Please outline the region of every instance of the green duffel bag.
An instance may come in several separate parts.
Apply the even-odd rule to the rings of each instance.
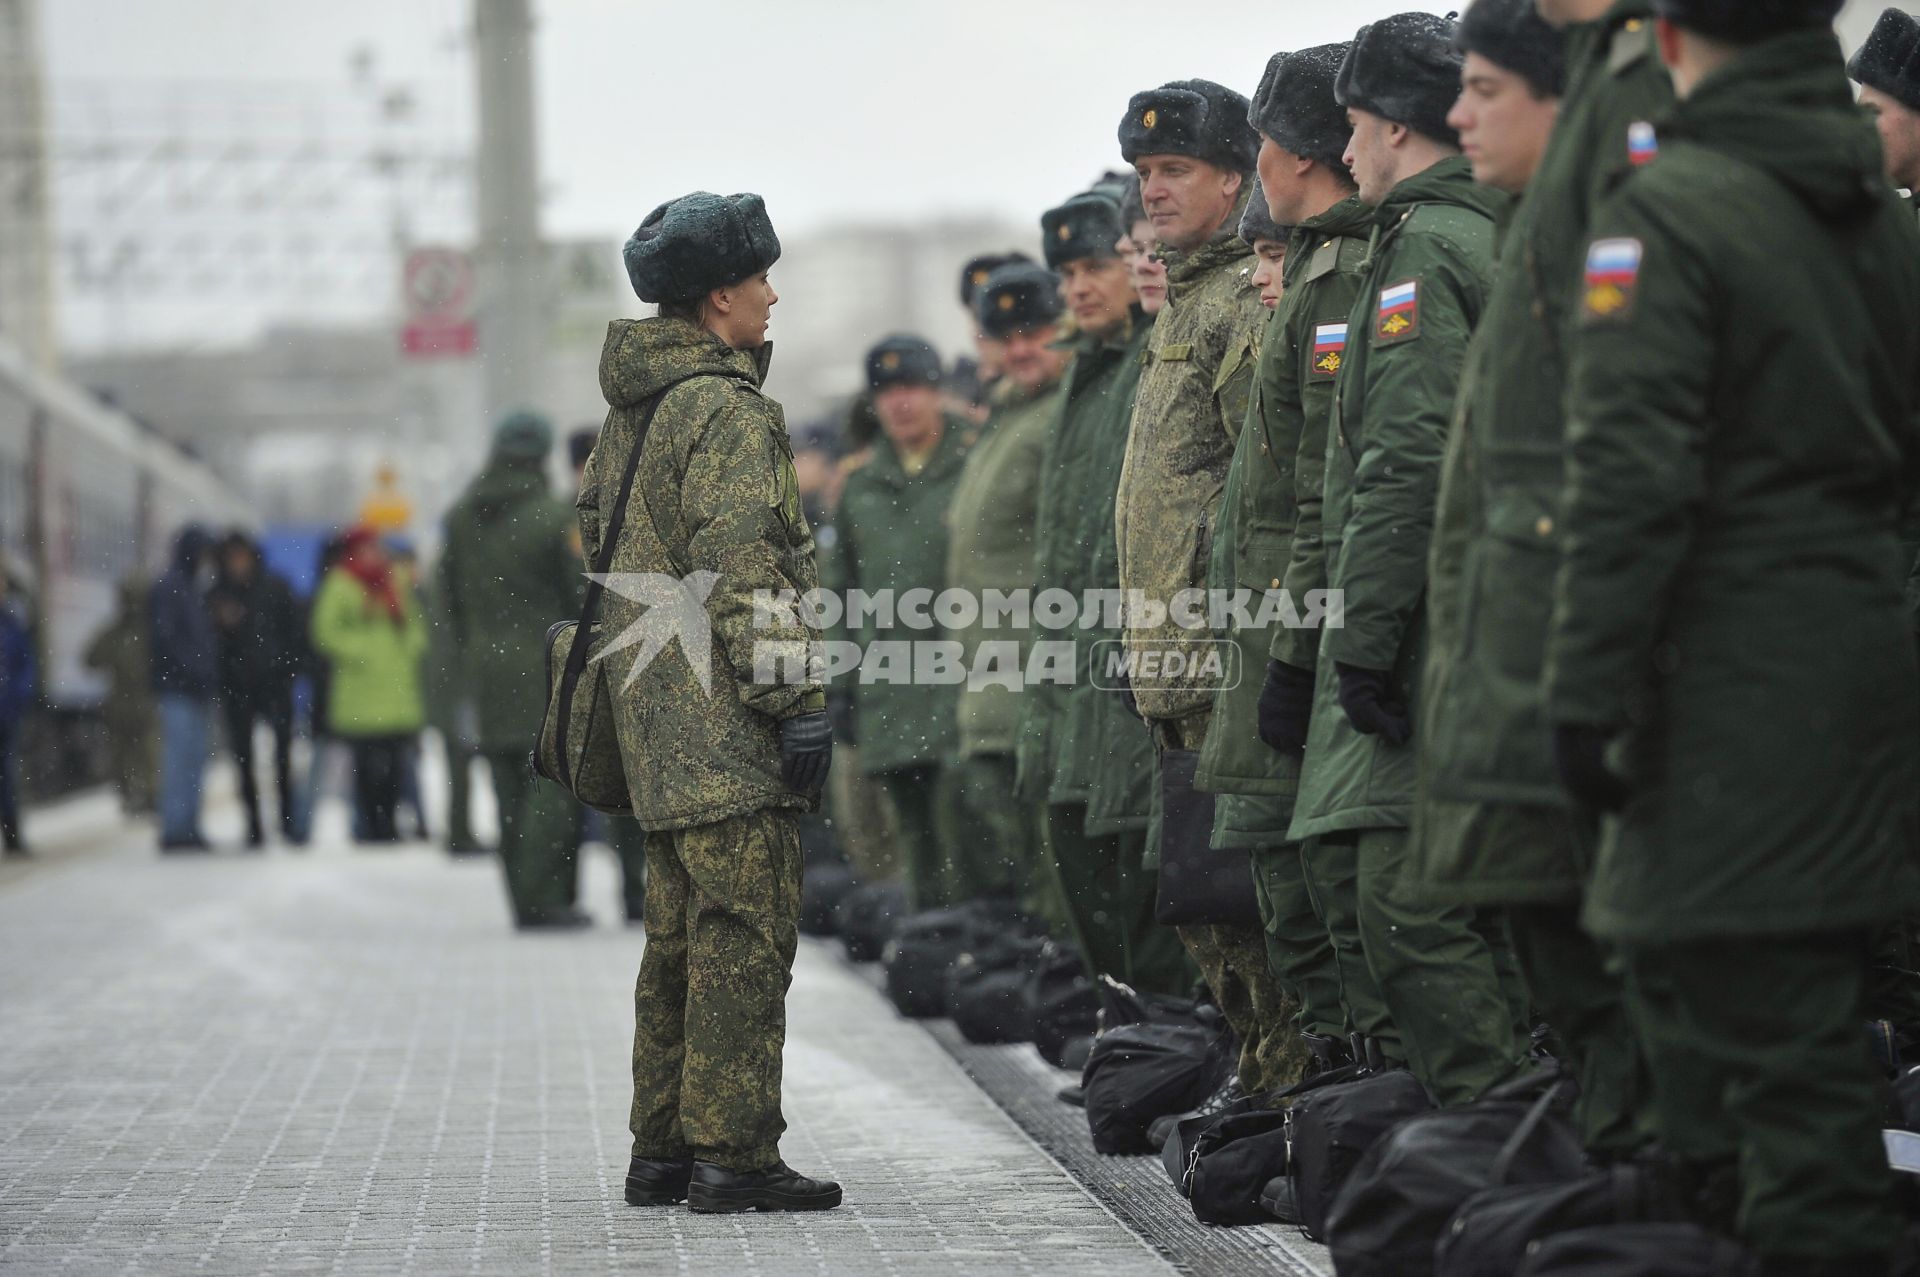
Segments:
[[[537,745],[529,760],[534,774],[561,785],[584,805],[611,815],[633,816],[632,804],[617,738],[605,667],[597,662],[587,665],[591,647],[600,637],[598,621],[590,623],[590,641],[583,649],[575,640],[582,622],[576,620],[557,623],[548,630],[545,645],[547,705]]]

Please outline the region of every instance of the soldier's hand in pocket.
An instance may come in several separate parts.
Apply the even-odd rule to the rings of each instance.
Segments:
[[[833,731],[827,712],[816,711],[784,720],[780,725],[782,780],[789,788],[810,799],[818,797],[823,789],[830,765],[833,746]]]
[[[1379,735],[1394,746],[1405,746],[1411,738],[1411,723],[1406,706],[1393,696],[1388,672],[1359,668],[1342,663],[1337,665],[1339,702],[1355,730],[1364,735]]]
[[[1263,742],[1275,750],[1286,753],[1302,753],[1306,745],[1313,705],[1315,678],[1313,672],[1270,658],[1257,709],[1259,735]]]

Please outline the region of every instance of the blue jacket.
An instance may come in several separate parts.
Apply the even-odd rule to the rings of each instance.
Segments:
[[[149,596],[151,685],[156,694],[168,694],[212,701],[217,689],[219,640],[198,579],[198,566],[210,542],[204,532],[196,527],[187,527],[176,539],[172,564],[156,582]]]
[[[37,678],[37,661],[31,628],[14,605],[0,603],[0,721],[10,726],[18,722],[33,703]]]

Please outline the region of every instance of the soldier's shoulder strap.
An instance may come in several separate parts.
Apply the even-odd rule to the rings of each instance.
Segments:
[[[1301,284],[1311,283],[1338,271],[1357,272],[1367,257],[1368,239],[1353,236],[1335,235],[1323,240],[1314,250],[1300,279]]]
[[[1616,30],[1611,41],[1607,63],[1608,74],[1617,76],[1642,61],[1655,55],[1656,51],[1654,23],[1642,17],[1634,17],[1629,19]]]

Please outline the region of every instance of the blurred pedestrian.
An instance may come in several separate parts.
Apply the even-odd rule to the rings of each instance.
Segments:
[[[312,644],[332,665],[327,714],[331,730],[349,744],[353,754],[354,792],[364,824],[356,833],[356,840],[388,844],[398,840],[395,818],[407,748],[425,721],[420,663],[426,642],[425,624],[409,581],[391,564],[372,529],[359,526],[347,534],[341,559],[322,581],[315,600],[311,623]]]
[[[307,620],[302,623],[303,661],[309,685],[309,718],[310,754],[306,775],[297,806],[293,841],[299,846],[310,838],[314,811],[321,797],[336,788],[334,779],[347,762],[342,763],[345,748],[333,733],[329,716],[332,680],[332,662],[312,644],[311,617],[320,586],[345,555],[346,536],[336,534],[325,539],[318,556],[313,594],[304,602]],[[365,824],[356,803],[349,803],[352,833],[358,837]]]
[[[479,756],[475,712],[469,692],[469,684],[446,607],[445,555],[422,587],[423,611],[429,626],[429,640],[424,677],[428,725],[440,734],[447,775],[446,850],[455,857],[483,855],[487,850],[473,833],[471,820],[473,762]]]
[[[108,683],[101,710],[109,762],[124,814],[143,815],[155,812],[158,745],[154,702],[151,685],[147,609],[148,585],[140,575],[131,573],[118,584],[118,610],[94,636],[82,656],[87,667],[100,672]]]
[[[206,602],[206,572],[211,539],[203,528],[189,523],[177,534],[169,567],[155,583],[148,600],[150,647],[150,683],[155,695],[161,735],[160,788],[160,849],[164,852],[197,852],[211,849],[200,828],[201,799],[218,677],[218,639]]]
[[[409,739],[403,752],[396,815],[396,828],[406,828],[398,818],[403,811],[410,817],[411,829],[405,836],[413,840],[428,841],[431,835],[423,800],[420,779],[420,737],[416,735]],[[383,545],[398,577],[406,582],[424,624],[428,623],[429,603],[427,593],[421,581],[417,553],[410,539],[396,534],[389,534],[384,538]],[[426,701],[426,655],[423,647],[420,662],[424,705]]]
[[[6,856],[26,856],[28,852],[22,837],[16,790],[16,767],[15,754],[20,724],[34,700],[38,669],[30,620],[15,598],[12,583],[4,569],[0,567],[0,844]]]
[[[554,494],[546,468],[554,437],[545,417],[521,410],[499,422],[485,467],[447,513],[441,572],[450,627],[475,699],[479,749],[487,757],[498,801],[500,856],[516,925],[524,929],[583,926],[592,920],[577,909],[577,805],[561,787],[536,782],[527,765],[527,754],[539,732],[546,704],[543,640],[552,623],[578,616],[583,588],[574,510]]]
[[[293,683],[298,673],[302,645],[300,611],[287,581],[264,566],[259,547],[244,531],[234,530],[220,543],[217,578],[207,597],[219,639],[219,696],[228,745],[236,760],[250,848],[264,846],[264,833],[253,753],[255,723],[264,720],[272,735],[277,818],[284,837],[293,838],[295,805],[291,760],[293,725]]]

